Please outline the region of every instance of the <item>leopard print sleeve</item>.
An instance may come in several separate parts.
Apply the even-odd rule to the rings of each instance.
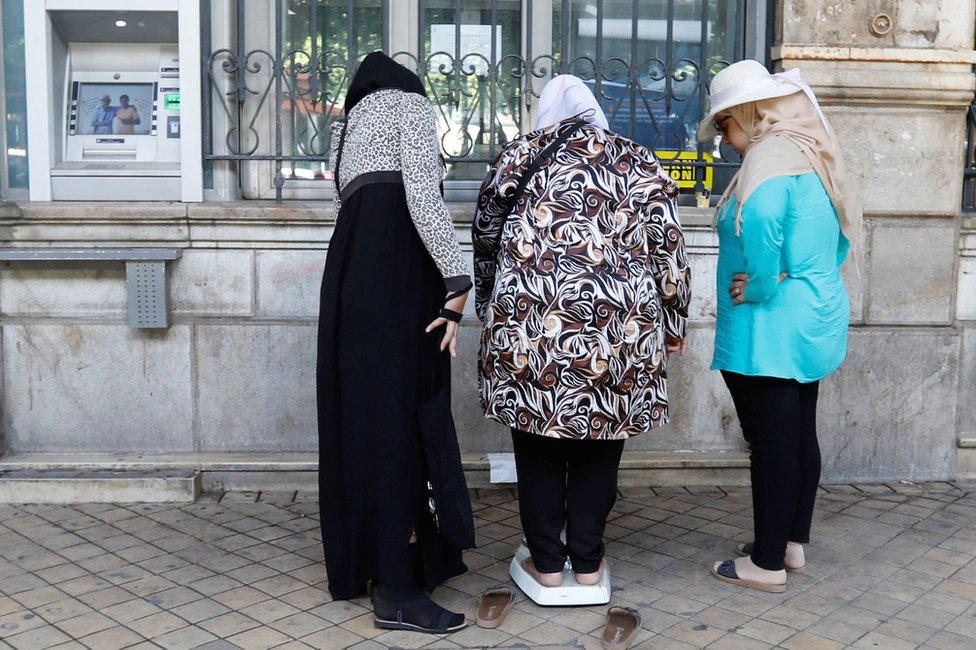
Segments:
[[[332,123],[330,130],[330,144],[329,163],[332,169],[333,179],[338,179],[339,170],[337,168],[337,157],[338,147],[341,136],[344,120],[337,120]],[[335,217],[337,218],[341,207],[341,201],[340,192],[336,190],[334,193],[333,204]],[[337,183],[333,180],[333,190]]]
[[[418,233],[444,278],[449,292],[469,288],[471,284],[467,266],[461,255],[461,250],[455,236],[453,221],[440,193],[443,171],[439,154],[436,129],[436,116],[432,107],[425,97],[411,93],[403,93],[400,116],[400,149],[403,179],[409,211]]]

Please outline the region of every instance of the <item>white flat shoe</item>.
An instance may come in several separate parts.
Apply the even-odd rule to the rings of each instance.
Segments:
[[[737,575],[734,560],[727,560],[720,562],[716,562],[711,571],[712,576],[719,580],[727,583],[771,593],[783,593],[786,589],[786,583],[769,583],[761,581],[741,578]]]

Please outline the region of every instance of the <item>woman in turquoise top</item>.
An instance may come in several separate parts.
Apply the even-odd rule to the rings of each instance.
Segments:
[[[719,251],[716,331],[712,369],[752,376],[766,376],[797,380],[802,383],[816,382],[837,369],[846,355],[849,299],[839,271],[850,246],[840,229],[838,218],[820,178],[811,169],[808,173],[771,177],[756,188],[742,208],[741,235],[735,234],[737,199],[729,198],[718,217]],[[735,303],[729,290],[736,274],[746,275],[744,290]]]
[[[711,572],[719,580],[771,592],[785,591],[786,571],[804,568],[803,544],[808,543],[821,462],[816,430],[816,409],[819,381],[837,369],[845,359],[850,311],[848,296],[840,271],[859,226],[860,211],[850,198],[835,137],[814,96],[796,71],[772,75],[756,61],[741,61],[720,72],[711,83],[712,110],[698,131],[703,140],[718,134],[744,157],[742,165],[719,204],[717,222],[719,240],[716,329],[712,369],[721,371],[730,392],[749,448],[754,517],[754,541],[739,546],[739,559],[715,563]]]

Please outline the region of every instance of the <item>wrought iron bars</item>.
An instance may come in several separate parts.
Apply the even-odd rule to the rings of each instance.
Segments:
[[[554,0],[562,15],[553,25],[560,51],[535,55],[530,35],[520,53],[499,51],[492,31],[490,52],[464,52],[461,38],[462,0],[453,0],[454,51],[434,51],[428,41],[421,7],[417,52],[393,52],[392,56],[422,75],[441,118],[442,150],[446,163],[487,163],[494,159],[500,146],[524,129],[523,110],[530,109],[545,80],[554,74],[573,73],[589,83],[608,113],[612,128],[658,151],[672,167],[697,169],[736,166],[735,161],[711,159],[690,137],[690,126],[705,110],[708,84],[714,74],[740,54],[741,39],[727,40],[722,52],[709,52],[710,12],[724,11],[727,28],[742,32],[742,1],[703,0],[696,5],[700,44],[694,57],[676,54],[676,4],[681,0],[660,0],[664,9],[665,43],[656,56],[641,56],[638,50],[640,0],[632,0],[629,56],[605,56],[604,0],[597,0],[592,53],[572,44],[574,35],[578,41],[581,19],[571,20],[571,0]],[[273,19],[273,35],[267,48],[245,49],[245,0],[237,0],[237,47],[215,49],[205,59],[205,155],[206,160],[266,161],[273,165],[272,182],[276,199],[281,199],[284,182],[295,177],[297,165],[327,162],[330,125],[339,117],[342,97],[356,66],[366,52],[359,52],[357,0],[345,0],[345,42],[325,33],[319,45],[321,0],[283,0]],[[284,41],[283,14],[305,10],[311,37],[297,47]],[[500,0],[489,0],[488,23],[497,26]],[[221,115],[228,128],[217,134],[213,128],[215,114]],[[524,18],[530,25],[532,2],[528,1]],[[223,152],[215,153],[214,138],[220,138]],[[383,46],[386,50],[386,20],[382,21]],[[388,0],[381,0],[383,15],[388,16]],[[696,190],[701,188],[701,174],[696,174]],[[686,15],[691,3],[681,2]],[[331,9],[342,2],[327,2]],[[683,30],[693,21],[683,20]]]

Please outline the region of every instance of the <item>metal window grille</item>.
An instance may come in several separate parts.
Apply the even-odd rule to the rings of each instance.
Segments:
[[[461,35],[462,17],[475,3],[486,22],[494,27],[502,4],[500,0],[441,0],[440,5],[452,10],[456,36],[453,49],[432,51],[423,0],[420,4],[416,52],[390,52],[392,57],[419,72],[442,119],[442,152],[448,165],[485,165],[493,160],[502,145],[529,127],[527,117],[546,80],[555,74],[575,74],[588,83],[606,110],[613,129],[659,152],[671,172],[691,170],[689,189],[702,190],[705,172],[720,172],[738,164],[728,150],[715,157],[712,145],[695,144],[689,129],[706,109],[708,84],[716,72],[743,55],[744,0],[654,0],[663,12],[653,26],[665,30],[664,46],[656,56],[640,56],[638,44],[644,24],[637,19],[638,9],[647,0],[632,0],[629,56],[606,52],[606,0],[594,0],[595,15],[571,20],[571,0],[553,0],[552,44],[532,43],[533,1],[524,2],[521,17],[526,35],[517,52],[500,52],[492,31],[489,52],[464,51]],[[331,123],[340,118],[345,90],[364,52],[357,17],[365,4],[360,0],[345,1],[345,34],[317,34],[326,5],[320,0],[284,0],[273,13],[273,47],[247,49],[245,0],[236,0],[236,46],[210,50],[204,54],[204,159],[211,161],[235,161],[238,166],[262,160],[273,165],[272,181],[276,199],[281,200],[284,183],[296,177],[296,165],[314,163],[327,167]],[[303,10],[313,35],[302,48],[291,46],[283,39],[285,16]],[[718,14],[737,35],[718,51],[710,51],[710,29]],[[679,37],[697,26],[699,47],[691,54],[681,51]],[[370,7],[381,7],[384,16],[382,48],[387,51],[389,0],[371,0]],[[571,45],[584,28],[592,51],[574,52]],[[617,49],[622,40],[615,34]]]

